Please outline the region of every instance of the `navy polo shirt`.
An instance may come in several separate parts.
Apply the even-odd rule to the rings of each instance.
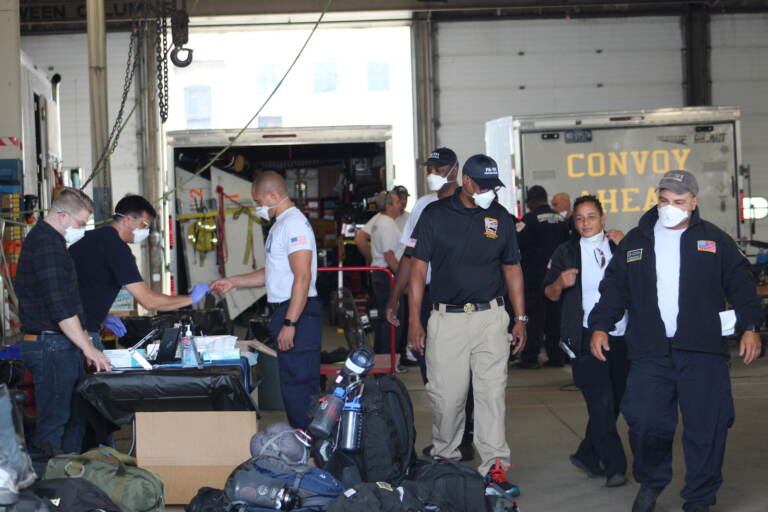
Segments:
[[[487,302],[506,293],[506,285],[501,265],[514,265],[519,263],[520,257],[516,236],[514,219],[503,206],[494,201],[488,209],[465,207],[459,198],[460,187],[454,195],[434,202],[425,208],[407,244],[406,254],[432,264],[430,295],[432,302],[458,305],[472,302]]]
[[[87,231],[82,239],[70,247],[69,251],[75,264],[81,299],[86,319],[86,327],[88,331],[98,331],[102,323],[121,288],[125,285],[143,281],[134,256],[127,243],[121,240],[116,229],[110,226]]]

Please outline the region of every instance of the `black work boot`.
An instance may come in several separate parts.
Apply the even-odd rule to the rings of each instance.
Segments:
[[[652,512],[654,511],[657,498],[663,489],[641,486],[633,503],[632,512]]]
[[[11,441],[0,443],[0,505],[12,505],[17,501],[18,491],[31,485],[36,478],[31,461],[25,449],[22,424],[12,401],[12,394],[3,383],[0,387],[0,439]]]

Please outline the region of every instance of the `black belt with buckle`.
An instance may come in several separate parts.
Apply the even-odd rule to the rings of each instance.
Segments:
[[[434,309],[439,311],[441,305],[445,307],[445,312],[452,313],[469,313],[487,310],[492,308],[494,304],[500,307],[503,307],[505,303],[503,297],[497,297],[489,302],[477,303],[467,303],[462,305],[458,305],[435,303],[434,305]]]
[[[41,331],[25,331],[23,334],[23,341],[38,341],[39,337],[43,335],[63,335],[62,331],[48,330]]]

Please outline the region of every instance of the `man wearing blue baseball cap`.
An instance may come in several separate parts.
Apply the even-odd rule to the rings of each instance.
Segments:
[[[430,342],[426,345],[427,379],[426,389],[433,409],[433,457],[458,460],[461,456],[460,447],[464,426],[465,406],[470,378],[474,388],[475,433],[473,442],[482,461],[478,469],[486,477],[486,494],[519,494],[519,490],[507,480],[506,473],[510,463],[510,452],[505,433],[505,393],[510,346],[508,334],[510,319],[505,308],[505,300],[511,301],[515,315],[512,331],[516,354],[525,346],[526,324],[522,274],[513,218],[495,199],[495,190],[505,185],[499,180],[497,163],[486,155],[474,155],[467,160],[462,169],[462,186],[452,195],[434,202],[426,207],[406,245],[406,255],[413,257],[409,286],[409,344],[413,350],[424,352],[426,334],[420,318],[427,269],[431,264],[432,276],[430,291],[433,305],[427,326]]]

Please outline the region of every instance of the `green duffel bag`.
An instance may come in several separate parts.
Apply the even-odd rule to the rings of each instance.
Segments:
[[[160,512],[164,510],[164,487],[162,481],[154,473],[136,466],[136,459],[108,447],[94,449],[80,455],[73,454],[59,455],[49,460],[45,474],[45,479],[60,478],[82,478],[94,484],[109,496],[115,504],[119,506],[123,512]]]

